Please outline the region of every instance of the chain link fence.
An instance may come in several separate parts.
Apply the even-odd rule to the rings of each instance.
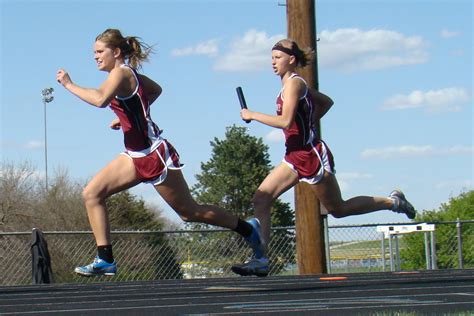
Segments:
[[[89,264],[96,254],[95,242],[91,232],[44,232],[51,258],[54,279],[54,283],[83,283],[96,282],[102,279],[109,281],[127,281],[188,278],[212,278],[237,276],[229,270],[233,264],[245,261],[251,254],[250,248],[238,234],[227,230],[205,230],[201,231],[178,231],[156,232],[130,231],[112,232],[114,255],[117,260],[118,272],[116,276],[87,278],[76,275],[73,271],[75,266]],[[382,248],[384,237],[376,229],[377,225],[328,226],[326,233],[328,239],[326,252],[328,259],[327,270],[331,273],[342,273],[386,271],[388,256],[386,247]],[[474,268],[474,221],[459,221],[436,223],[436,236],[437,265],[439,269],[456,268]],[[31,232],[2,232],[0,236],[0,266],[4,268],[0,278],[0,285],[10,285],[31,284],[32,279],[31,246]],[[271,275],[282,275],[297,274],[295,227],[273,228],[270,247]],[[400,256],[402,260],[402,269],[424,269],[424,240],[421,234],[414,233],[400,236]]]
[[[397,270],[414,270],[438,268],[443,269],[461,269],[474,267],[474,221],[465,221],[439,222],[431,223],[436,227],[435,232],[416,231],[411,233],[395,235],[396,245],[390,250],[389,237],[377,231],[377,227],[384,226],[420,226],[415,223],[399,224],[380,224],[335,226],[329,227],[326,253],[328,257],[327,266],[328,272],[333,273],[371,272]]]

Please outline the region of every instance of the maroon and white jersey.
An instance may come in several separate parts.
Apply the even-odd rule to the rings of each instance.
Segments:
[[[303,78],[293,73],[287,80],[302,80],[305,84],[306,90],[303,96],[299,99],[294,120],[289,128],[284,130],[286,151],[283,162],[293,170],[298,173],[299,181],[303,181],[312,184],[318,183],[324,177],[324,171],[331,173],[335,173],[334,166],[334,158],[331,152],[327,146],[319,137],[317,133],[317,129],[312,120],[315,109],[306,83]],[[282,115],[284,103],[283,96],[284,86],[277,97],[277,115]]]
[[[287,152],[301,149],[308,145],[314,145],[314,142],[318,140],[317,129],[312,120],[314,108],[309,90],[304,79],[294,72],[287,80],[301,80],[305,83],[306,89],[305,93],[299,100],[294,121],[289,128],[283,130],[285,136]],[[284,85],[277,97],[276,103],[277,105],[277,115],[282,115],[284,101],[283,98],[284,87]]]
[[[116,96],[110,103],[111,108],[119,118],[122,130],[124,134],[124,143],[128,153],[132,157],[142,157],[148,154],[157,148],[163,139],[160,137],[161,131],[158,127],[152,120],[150,116],[150,105],[147,97],[145,93],[139,76],[136,70],[128,65],[125,64],[120,67],[126,67],[131,70],[136,80],[137,84],[135,91],[129,96],[125,97]]]

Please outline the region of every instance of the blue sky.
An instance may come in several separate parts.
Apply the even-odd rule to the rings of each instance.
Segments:
[[[282,132],[257,123],[246,124],[240,120],[235,87],[243,86],[249,108],[266,113],[275,113],[275,96],[280,88],[280,80],[272,74],[270,50],[275,41],[286,36],[286,13],[283,0],[159,1],[42,1],[0,0],[1,6],[1,160],[6,161],[30,161],[44,177],[44,127],[41,91],[48,86],[55,89],[55,100],[47,105],[48,165],[50,177],[59,168],[67,169],[72,178],[86,180],[123,150],[121,132],[109,129],[108,124],[115,117],[110,109],[97,109],[82,102],[54,82],[57,68],[65,68],[78,85],[96,88],[107,75],[97,71],[93,58],[93,43],[96,36],[107,28],[118,28],[126,35],[140,36],[146,43],[156,45],[156,53],[143,68],[143,73],[160,83],[165,92],[152,107],[152,117],[179,152],[186,167],[183,172],[191,187],[202,162],[209,160],[211,152],[210,141],[215,137],[223,139],[226,127],[234,124],[247,127],[250,134],[262,138],[269,147],[272,164],[279,164],[284,152]],[[333,98],[335,105],[322,121],[322,135],[335,155],[337,175],[345,199],[355,195],[386,195],[395,187],[402,188],[418,210],[435,209],[464,190],[473,189],[473,165],[472,34],[473,3],[467,0],[433,1],[320,0],[316,4],[316,15],[320,90]],[[407,220],[404,216],[383,211],[372,214],[336,220],[330,217],[330,224],[398,222]],[[149,185],[138,185],[132,192],[161,207],[170,219],[180,221]],[[293,204],[293,190],[281,198]]]

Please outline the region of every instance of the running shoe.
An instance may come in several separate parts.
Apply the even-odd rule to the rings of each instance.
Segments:
[[[263,243],[261,238],[260,229],[260,224],[258,219],[257,218],[253,218],[247,221],[252,227],[252,231],[251,235],[245,238],[245,240],[250,246],[253,250],[254,254],[253,253],[253,257],[258,259],[259,258],[263,257],[264,253]]]
[[[410,219],[414,219],[416,216],[416,211],[413,206],[405,197],[405,196],[401,190],[395,189],[397,190],[392,191],[389,196],[394,202],[394,206],[392,210],[395,212],[400,213],[404,213]]]
[[[232,265],[231,269],[233,272],[242,276],[248,276],[255,275],[259,277],[266,277],[269,273],[269,262],[268,258],[262,257],[258,259],[256,258],[251,258],[251,259],[242,264]]]
[[[92,263],[88,265],[77,267],[75,269],[75,273],[86,276],[99,276],[101,275],[112,276],[116,274],[116,262],[110,263],[107,262],[97,256],[96,256],[93,263]]]

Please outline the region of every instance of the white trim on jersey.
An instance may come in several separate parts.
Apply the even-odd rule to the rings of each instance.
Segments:
[[[303,81],[305,85],[306,90],[303,96],[298,99],[298,100],[302,100],[302,99],[306,98],[309,90],[307,83],[301,76],[296,73],[293,73],[287,80],[291,79],[296,77],[297,78]],[[284,85],[280,91],[280,96],[282,100],[283,102],[284,100],[283,95],[284,87]]]
[[[115,96],[117,99],[122,100],[126,100],[131,99],[134,95],[138,93],[139,86],[139,82],[137,77],[135,73],[130,66],[126,64],[123,64],[119,66],[122,67],[124,67],[129,69],[132,73],[135,79],[136,83],[136,87],[134,91],[133,91],[131,95],[125,97]]]

